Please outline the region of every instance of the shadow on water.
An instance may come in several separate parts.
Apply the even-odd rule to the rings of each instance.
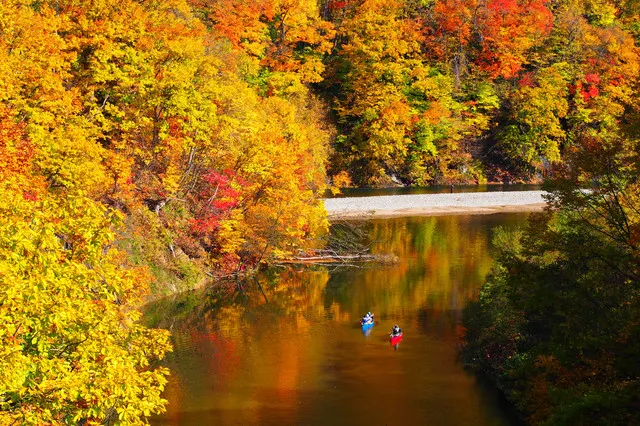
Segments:
[[[513,426],[525,426],[526,423],[513,404],[511,404],[500,390],[496,389],[495,384],[487,377],[481,374],[473,374],[476,380],[476,384],[479,390],[489,396],[490,400],[502,414],[508,423]]]
[[[464,370],[457,360],[456,346],[460,338],[459,328],[462,308],[477,292],[492,263],[490,241],[492,229],[498,226],[513,227],[523,225],[527,215],[506,214],[502,215],[401,218],[373,221],[370,228],[373,253],[394,253],[400,259],[396,264],[331,270],[322,267],[274,269],[242,284],[216,285],[158,301],[146,309],[146,320],[149,324],[170,329],[175,350],[165,360],[172,373],[164,396],[169,402],[167,414],[152,419],[152,424],[385,424],[500,425],[518,424],[501,399],[497,390]],[[359,321],[368,310],[375,314],[375,325],[363,334]],[[404,330],[402,342],[394,348],[388,334],[395,323]]]

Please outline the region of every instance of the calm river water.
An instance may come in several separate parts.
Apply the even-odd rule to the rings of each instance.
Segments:
[[[293,424],[336,425],[506,425],[511,423],[496,392],[462,369],[456,358],[456,345],[459,340],[461,311],[467,301],[475,296],[492,263],[490,242],[492,230],[499,225],[509,228],[523,225],[527,219],[525,214],[498,214],[492,215],[379,219],[366,226],[376,253],[394,253],[400,259],[396,264],[349,268],[281,269],[244,284],[241,290],[208,288],[160,301],[148,309],[148,322],[171,329],[175,350],[165,362],[172,372],[164,397],[169,400],[168,413],[151,421],[158,425],[238,425],[242,424],[285,425]],[[363,335],[358,320],[367,310],[375,313],[376,323],[368,336]],[[397,348],[389,346],[388,332],[395,323],[404,329],[406,335]]]

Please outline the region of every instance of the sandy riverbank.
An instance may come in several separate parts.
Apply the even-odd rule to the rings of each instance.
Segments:
[[[345,218],[357,218],[409,216],[445,215],[458,214],[490,214],[504,212],[518,212],[541,211],[546,205],[543,195],[545,191],[511,191],[507,192],[481,192],[469,193],[401,195],[366,197],[334,198],[324,200],[330,219]]]

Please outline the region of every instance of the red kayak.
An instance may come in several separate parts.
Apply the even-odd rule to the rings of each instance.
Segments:
[[[403,333],[402,332],[396,335],[391,334],[390,337],[390,342],[392,346],[393,346],[397,344],[401,341],[403,337]]]

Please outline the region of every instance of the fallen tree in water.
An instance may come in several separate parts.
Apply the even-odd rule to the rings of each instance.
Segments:
[[[371,247],[375,241],[370,240],[370,221],[356,221],[338,220],[331,223],[331,230],[320,243],[322,248],[310,249],[279,260],[278,264],[318,264],[329,263],[334,264],[339,263],[343,264],[377,262],[382,263],[393,263],[397,262],[397,256],[390,254],[371,254]]]
[[[283,264],[308,263],[355,263],[371,262],[388,263],[394,263],[398,260],[397,256],[390,254],[378,254],[362,253],[342,254],[330,249],[320,249],[301,253],[297,256],[283,259],[277,262]]]

